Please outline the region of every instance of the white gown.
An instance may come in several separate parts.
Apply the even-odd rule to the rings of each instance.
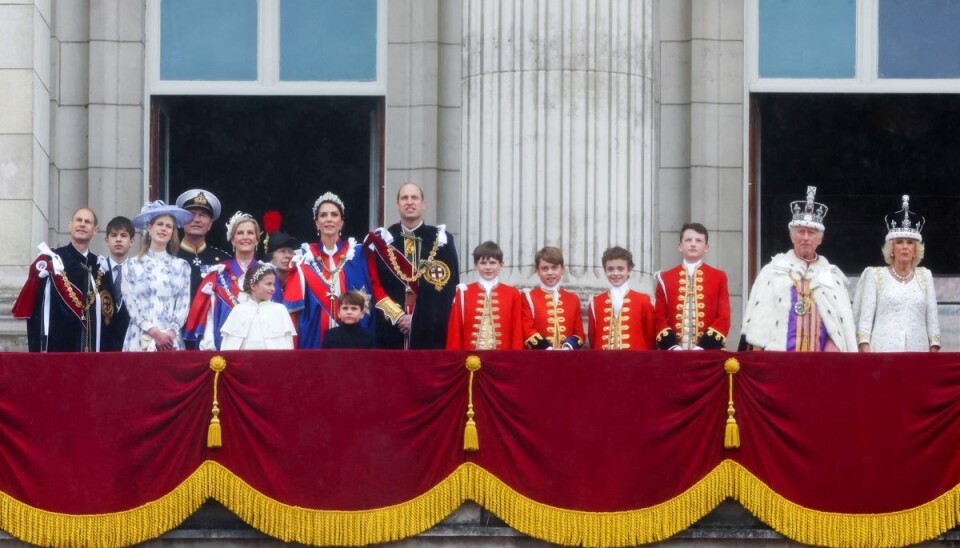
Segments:
[[[940,346],[940,333],[936,299],[932,275],[927,268],[917,268],[913,279],[904,284],[894,278],[887,267],[868,267],[864,271],[858,284],[854,299],[854,310],[857,320],[857,344],[868,342],[872,352],[929,351],[930,346]]]
[[[290,350],[294,348],[293,338],[295,329],[287,309],[281,304],[270,301],[258,303],[247,297],[234,307],[221,329],[222,337],[221,350]]]

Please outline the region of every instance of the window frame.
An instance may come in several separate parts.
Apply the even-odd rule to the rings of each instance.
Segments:
[[[744,36],[745,44],[744,69],[748,93],[787,92],[842,93],[960,93],[960,78],[913,79],[879,78],[879,26],[880,0],[856,0],[856,34],[855,77],[840,79],[790,78],[762,78],[759,73],[759,0],[744,0]]]
[[[160,50],[161,0],[147,0],[145,34],[145,88],[147,99],[152,95],[325,95],[348,96],[385,96],[387,71],[387,0],[377,0],[376,77],[371,81],[284,81],[280,79],[280,0],[258,0],[257,80],[251,81],[161,80],[160,75]]]

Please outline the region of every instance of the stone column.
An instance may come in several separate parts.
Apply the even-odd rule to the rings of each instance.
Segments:
[[[89,146],[87,153],[89,167],[88,180],[89,204],[100,216],[102,230],[113,216],[120,215],[131,217],[139,213],[144,197],[144,168],[143,147],[146,140],[144,136],[144,28],[145,0],[90,0],[89,27],[90,36],[89,51],[90,72],[89,81]]]
[[[48,196],[50,145],[50,91],[53,87],[51,65],[51,2],[28,2],[0,4],[0,216],[4,221],[3,242],[0,246],[0,297],[22,285],[26,275],[26,267],[36,254],[35,245],[46,238],[49,217]]]
[[[461,215],[461,262],[465,272],[473,269],[470,251],[484,240],[498,241],[506,256],[502,280],[524,285],[536,283],[531,267],[536,250],[545,245],[557,245],[565,254],[571,285],[587,288],[606,286],[599,257],[607,246],[620,245],[633,251],[636,265],[635,278],[653,271],[653,133],[652,0],[465,0],[463,10],[462,158]],[[633,282],[639,288],[649,278]]]

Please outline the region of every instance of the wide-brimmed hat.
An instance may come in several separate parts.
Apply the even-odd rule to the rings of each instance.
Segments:
[[[194,214],[187,210],[173,205],[169,205],[161,200],[145,203],[140,213],[132,219],[132,223],[136,228],[145,229],[157,216],[164,215],[170,215],[174,217],[178,228],[192,221]]]
[[[212,220],[216,220],[221,215],[221,204],[218,198],[211,192],[201,189],[190,189],[179,195],[176,201],[176,206],[186,209],[201,209],[207,211],[211,216]]]

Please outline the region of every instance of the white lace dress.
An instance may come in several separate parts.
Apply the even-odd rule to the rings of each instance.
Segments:
[[[927,268],[917,268],[913,279],[906,283],[895,280],[888,267],[867,267],[861,276],[854,298],[854,310],[857,321],[857,344],[868,342],[872,352],[928,351],[930,346],[940,346],[940,329],[932,275]]]

